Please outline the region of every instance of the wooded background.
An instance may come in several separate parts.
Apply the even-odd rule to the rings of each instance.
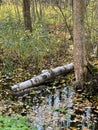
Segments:
[[[75,72],[77,83],[79,79],[80,80],[84,80],[84,72],[81,73],[81,70],[85,70],[83,66],[87,66],[88,59],[89,59],[93,56],[98,57],[98,19],[98,2],[95,0],[83,0],[82,2],[79,0],[79,2],[70,0],[16,0],[1,0],[0,3],[0,47],[1,45],[0,52],[0,57],[1,75],[6,75],[8,76],[14,73],[14,71],[21,71],[20,67],[21,68],[27,70],[28,75],[32,73],[33,74],[38,74],[43,69],[54,67],[68,63],[71,61],[74,62]],[[25,76],[27,80],[30,76]],[[79,84],[81,84],[82,81],[79,81]]]

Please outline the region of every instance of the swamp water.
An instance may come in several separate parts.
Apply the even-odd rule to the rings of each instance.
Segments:
[[[32,100],[32,103],[37,105],[32,106],[32,112],[27,116],[30,116],[31,127],[31,129],[33,125],[37,130],[98,130],[98,119],[97,115],[92,112],[92,105],[83,95],[77,96],[73,89],[69,87],[64,87],[66,88],[56,89],[52,91],[50,91],[50,89],[48,94],[38,94],[36,98],[35,96]]]

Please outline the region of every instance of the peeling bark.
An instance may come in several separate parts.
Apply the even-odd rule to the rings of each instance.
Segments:
[[[45,82],[46,81],[51,79],[62,74],[66,74],[70,72],[74,69],[74,67],[73,63],[70,63],[70,64],[63,66],[58,67],[53,69],[47,70],[41,74],[26,81],[19,83],[15,85],[11,86],[11,90],[15,92],[16,92],[32,87],[37,86]]]

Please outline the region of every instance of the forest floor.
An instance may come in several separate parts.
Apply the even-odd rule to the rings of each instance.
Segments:
[[[66,76],[60,76],[53,80],[53,82],[49,82],[45,84],[46,88],[46,89],[36,91],[32,91],[32,92],[21,97],[13,97],[9,88],[12,84],[26,80],[30,78],[35,74],[34,70],[36,69],[34,68],[33,67],[31,62],[29,67],[25,64],[16,68],[14,71],[13,75],[2,75],[1,73],[0,85],[1,83],[0,92],[0,113],[5,116],[14,116],[17,114],[22,114],[20,115],[25,116],[29,115],[29,122],[34,125],[37,126],[35,122],[34,121],[35,116],[36,118],[36,122],[40,122],[42,123],[38,126],[41,128],[42,126],[47,128],[44,129],[47,130],[61,130],[61,127],[65,130],[70,127],[70,130],[76,130],[83,126],[83,130],[93,130],[93,127],[95,128],[94,130],[98,130],[98,124],[97,126],[98,120],[98,72],[94,72],[92,76],[90,77],[91,79],[86,84],[86,86],[89,86],[88,93],[87,91],[80,94],[80,93],[75,92],[74,86],[75,80],[74,74],[73,73]],[[72,60],[72,56],[68,54],[66,54],[66,50],[65,50],[61,48],[55,55],[48,55],[43,58],[46,59],[42,68],[44,69],[55,68],[56,66],[60,66],[68,63]],[[90,61],[95,67],[96,68],[98,68],[98,60],[94,57],[90,59]],[[67,120],[64,119],[66,114],[66,111],[68,112],[69,108],[72,110],[72,114],[68,113],[67,114],[70,116],[71,124],[68,121],[69,118],[67,117],[66,116]],[[59,112],[59,119],[58,117],[59,126],[57,122],[56,124],[57,119],[53,119],[56,115],[57,117]],[[68,107],[68,106],[65,105],[69,102],[70,103],[71,101],[72,105],[73,106]],[[44,118],[44,122],[43,119],[39,117],[43,115],[40,114],[43,113]],[[63,124],[64,122],[67,123],[67,126]],[[84,117],[85,119],[84,126],[83,125]],[[72,125],[73,123],[77,124],[78,122],[78,125]],[[67,97],[66,101],[64,95],[67,96]],[[55,105],[59,103],[59,107]],[[91,126],[86,125],[89,123]],[[48,115],[49,119],[46,118]],[[95,124],[92,123],[94,120]],[[40,73],[41,71],[37,72]],[[93,71],[97,71],[97,69],[96,70]],[[1,67],[2,69],[2,64]],[[66,93],[65,91],[66,88]],[[74,92],[74,97],[73,95]],[[45,108],[50,108],[48,109]]]

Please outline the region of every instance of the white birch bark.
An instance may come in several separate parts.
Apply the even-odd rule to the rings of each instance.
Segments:
[[[54,77],[58,76],[62,74],[66,74],[73,70],[74,66],[73,63],[70,63],[70,64],[62,66],[52,69],[48,70],[41,74],[26,81],[19,83],[15,85],[11,86],[11,90],[15,92],[19,91],[32,87],[39,85],[42,83],[43,83],[48,80],[53,78]]]

